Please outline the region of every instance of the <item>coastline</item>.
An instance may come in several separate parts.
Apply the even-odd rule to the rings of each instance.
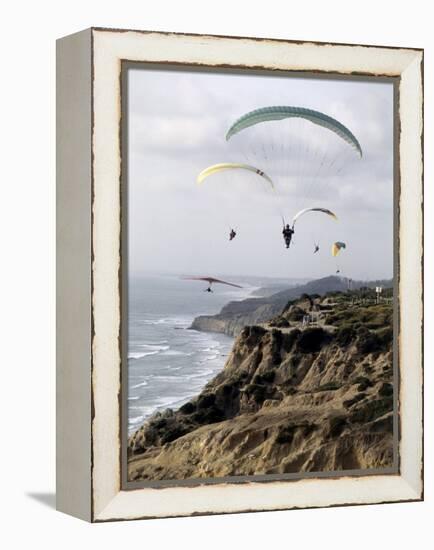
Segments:
[[[250,286],[241,292],[237,290],[214,295],[210,301],[207,294],[199,293],[196,286],[185,295],[185,287],[177,286],[180,282],[175,278],[166,278],[161,282],[164,297],[167,291],[169,296],[161,308],[158,297],[154,298],[152,314],[145,308],[134,311],[133,326],[131,333],[131,343],[128,355],[128,434],[130,435],[141,426],[154,414],[169,408],[176,411],[186,402],[199,393],[213,377],[221,371],[232,349],[234,338],[228,335],[201,331],[188,330],[198,312],[209,307],[219,312],[218,304],[226,305],[231,300],[241,301],[249,297],[259,286]],[[140,298],[145,305],[149,299],[149,291],[145,288]],[[155,279],[143,279],[141,285],[155,285]],[[183,311],[185,300],[191,304],[188,312]],[[197,308],[196,300],[199,299],[201,310]],[[141,286],[136,282],[136,289]]]
[[[289,287],[273,294],[260,297],[256,297],[254,292],[249,298],[239,301],[230,302],[224,306],[218,314],[210,315],[202,315],[195,318],[190,328],[198,331],[220,333],[235,337],[239,335],[245,326],[249,326],[264,323],[280,313],[289,301],[298,299],[305,294],[322,296],[328,292],[345,292],[348,288],[348,278],[338,276],[329,276],[323,278],[310,281],[304,284]],[[371,288],[382,286],[389,288],[393,284],[391,280],[365,281],[358,281],[352,280],[351,284],[353,291],[364,287]]]
[[[245,327],[237,337],[223,370],[207,383],[203,390],[176,411],[170,409],[156,414],[129,438],[128,459],[130,480],[187,479],[191,477],[214,477],[382,468],[391,468],[394,463],[393,431],[392,306],[390,302],[375,304],[375,291],[371,291],[368,303],[362,298],[354,305],[356,294],[339,292],[318,298],[302,297],[289,304],[281,314],[261,325]],[[313,306],[324,313],[324,319],[316,327],[305,326],[302,320]],[[371,329],[360,325],[360,319],[366,319]]]

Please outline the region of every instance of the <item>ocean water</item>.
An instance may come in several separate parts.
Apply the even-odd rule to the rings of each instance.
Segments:
[[[232,347],[233,339],[225,335],[201,332],[188,329],[195,317],[202,314],[216,314],[228,301],[244,299],[258,287],[243,283],[243,290],[223,285],[215,285],[212,293],[203,292],[207,285],[203,282],[182,280],[178,277],[165,275],[129,279],[128,342],[128,430],[130,434],[156,411],[160,411],[169,407],[175,410],[201,391],[205,384],[221,370]],[[234,283],[240,281],[231,279]]]

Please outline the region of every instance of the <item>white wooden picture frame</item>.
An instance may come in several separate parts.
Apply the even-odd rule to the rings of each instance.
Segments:
[[[57,48],[57,469],[57,506],[59,510],[91,522],[274,510],[421,500],[423,496],[423,365],[422,348],[423,304],[423,50],[411,49],[230,37],[118,30],[92,28],[58,40]],[[396,198],[399,308],[399,439],[399,470],[392,475],[350,476],[259,482],[203,484],[154,488],[125,488],[122,479],[122,417],[121,329],[124,306],[121,302],[122,175],[121,136],[121,87],[122,67],[129,62],[244,70],[279,71],[346,77],[358,76],[394,79],[396,84],[398,135],[396,161],[399,184]]]

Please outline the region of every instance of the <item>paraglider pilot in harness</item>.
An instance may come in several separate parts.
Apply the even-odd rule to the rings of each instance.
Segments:
[[[235,230],[232,227],[229,235],[229,240],[231,241],[235,238],[237,234]]]
[[[294,234],[294,228],[289,226],[289,224],[286,224],[286,226],[284,226],[282,233],[285,241],[286,247],[287,248],[289,248],[293,234]]]

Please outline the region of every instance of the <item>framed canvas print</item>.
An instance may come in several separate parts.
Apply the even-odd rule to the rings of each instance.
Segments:
[[[423,54],[423,50],[232,37],[115,30],[93,28],[57,41],[58,322],[57,373],[57,508],[92,522],[419,500],[423,499],[422,336],[423,310],[422,267],[423,243]]]

